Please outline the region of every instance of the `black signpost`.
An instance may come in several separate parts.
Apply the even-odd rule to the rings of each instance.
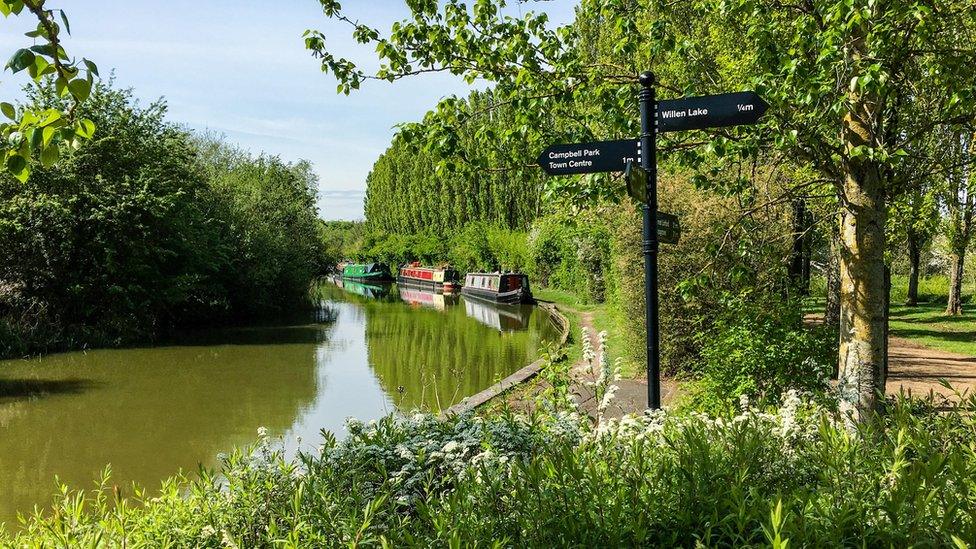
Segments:
[[[638,76],[642,88],[638,94],[641,126],[640,140],[622,140],[550,146],[539,156],[538,163],[549,175],[566,175],[623,171],[627,182],[628,193],[643,205],[643,247],[645,274],[648,408],[660,408],[660,388],[658,290],[658,249],[660,243],[676,244],[680,236],[680,222],[673,214],[657,211],[657,154],[656,138],[658,133],[755,124],[769,107],[755,92],[740,92],[661,101],[656,101],[654,73],[646,72]]]

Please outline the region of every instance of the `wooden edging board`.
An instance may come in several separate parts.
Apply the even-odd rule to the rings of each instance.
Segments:
[[[440,413],[442,417],[449,417],[469,412],[483,405],[498,396],[538,375],[545,363],[545,359],[541,358],[520,369],[491,386],[463,400]],[[569,320],[559,312],[556,306],[551,303],[539,303],[538,307],[546,311],[557,324],[561,326],[561,332],[558,345],[562,346],[566,344],[570,328]]]

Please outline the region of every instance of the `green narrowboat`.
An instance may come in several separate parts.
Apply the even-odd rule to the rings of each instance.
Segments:
[[[388,281],[392,280],[389,268],[385,264],[379,263],[369,263],[359,264],[351,263],[343,266],[341,278],[355,280]]]

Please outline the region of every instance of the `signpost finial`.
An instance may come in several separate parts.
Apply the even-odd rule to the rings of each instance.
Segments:
[[[645,71],[640,74],[638,78],[639,82],[643,87],[648,88],[652,87],[655,83],[654,74],[650,71]]]

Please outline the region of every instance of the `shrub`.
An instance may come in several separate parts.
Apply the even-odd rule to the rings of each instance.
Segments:
[[[702,359],[697,373],[700,377],[691,396],[691,403],[695,409],[720,410],[732,409],[742,395],[762,405],[768,405],[787,390],[795,389],[811,393],[823,393],[826,389],[828,380],[835,367],[837,336],[827,327],[807,328],[803,326],[801,308],[791,303],[773,301],[760,304],[735,300],[724,308],[720,317],[708,332],[704,332],[698,336]]]
[[[601,219],[602,210],[581,212],[573,217],[556,214],[540,218],[533,223],[528,240],[530,255],[528,266],[529,272],[541,285],[575,293],[588,302],[601,302],[606,298],[610,259],[610,234],[605,222]]]

